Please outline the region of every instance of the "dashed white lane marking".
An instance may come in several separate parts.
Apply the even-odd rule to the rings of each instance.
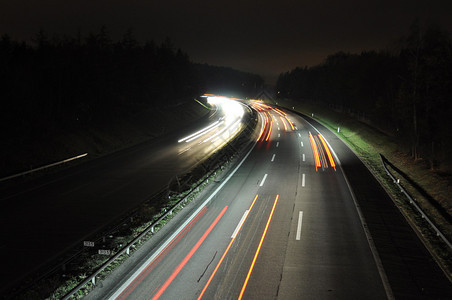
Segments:
[[[280,127],[278,127],[278,131],[280,131]]]
[[[280,134],[278,132],[278,137],[280,137]]]
[[[276,154],[273,154],[271,161],[272,163],[274,161],[275,157]]]
[[[302,187],[305,187],[305,174],[302,174]]]
[[[277,142],[276,145],[277,148],[279,146],[279,142]]]
[[[303,211],[299,211],[298,225],[297,227],[296,240],[300,240],[301,236],[302,221],[303,215]]]
[[[305,154],[302,154],[302,160],[305,161]]]
[[[261,188],[262,187],[266,179],[268,174],[265,174],[260,184]]]
[[[298,133],[298,136],[301,137],[301,135],[302,134]]]
[[[301,147],[304,147],[304,145],[302,141],[301,143]]]
[[[237,236],[238,231],[241,227],[247,216],[249,212],[249,210],[246,210],[237,226],[234,231],[231,237],[231,238],[235,238],[236,234]]]

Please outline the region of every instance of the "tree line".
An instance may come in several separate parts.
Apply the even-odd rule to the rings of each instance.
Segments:
[[[451,121],[452,115],[452,47],[450,33],[435,25],[422,26],[417,19],[410,27],[409,35],[399,40],[392,50],[378,51],[368,51],[357,54],[339,52],[327,57],[323,63],[314,67],[296,68],[280,75],[277,84],[278,96],[313,101],[334,109],[354,116],[378,129],[396,137],[403,149],[409,150],[414,159],[423,158],[429,160],[431,168],[443,168],[452,169],[451,149],[452,145]]]
[[[137,41],[132,30],[127,30],[120,40],[112,41],[105,26],[98,32],[84,36],[79,33],[75,36],[52,36],[40,30],[31,43],[14,40],[5,33],[0,39],[0,99],[2,99],[1,119],[3,138],[12,139],[18,136],[31,136],[40,130],[56,125],[60,128],[78,126],[89,126],[95,123],[112,121],[116,118],[150,107],[168,107],[197,96],[219,85],[215,79],[224,80],[221,84],[231,89],[253,94],[253,87],[263,82],[259,76],[238,71],[233,71],[241,75],[240,84],[228,74],[232,71],[207,65],[200,67],[191,61],[188,55],[180,49],[176,49],[168,37],[160,45],[151,40],[144,43]]]

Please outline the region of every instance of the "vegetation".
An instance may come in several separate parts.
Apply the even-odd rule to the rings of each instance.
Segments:
[[[431,171],[425,161],[419,160],[415,162],[410,156],[398,151],[397,139],[364,124],[355,118],[328,108],[312,102],[280,99],[277,104],[292,108],[308,116],[312,116],[327,127],[348,144],[367,166],[391,196],[398,207],[422,237],[423,241],[435,257],[447,275],[452,279],[452,251],[436,234],[428,224],[413,207],[385,172],[379,154],[383,154],[388,160],[391,173],[401,180],[401,184],[416,201],[420,207],[446,237],[450,240],[452,239],[452,224],[449,220],[452,212],[452,202],[450,198],[450,177]],[[336,131],[340,126],[340,132]]]
[[[81,153],[77,152],[61,156],[61,148],[71,148],[73,145],[67,145],[65,136],[73,134],[82,145],[87,140],[95,139],[107,141],[123,124],[124,119],[134,119],[136,115],[148,110],[168,111],[206,92],[213,90],[227,90],[232,93],[253,95],[263,80],[259,76],[229,69],[191,63],[187,54],[176,48],[168,38],[160,44],[150,41],[142,43],[135,39],[131,30],[127,30],[120,41],[112,41],[106,28],[102,27],[98,33],[91,33],[86,36],[50,36],[42,31],[38,33],[31,44],[12,40],[8,35],[4,34],[0,39],[0,98],[3,106],[0,112],[3,146],[0,151],[0,156],[18,159],[1,160],[0,169],[4,176],[27,169],[32,165],[43,165]],[[38,155],[46,145],[52,145],[50,152],[46,155]],[[152,137],[163,130],[159,128],[153,128]]]
[[[393,50],[380,52],[372,51],[355,54],[340,52],[330,56],[320,65],[296,69],[280,75],[277,84],[278,96],[286,98],[311,100],[340,112],[351,115],[379,130],[396,138],[400,148],[410,153],[415,160],[424,159],[428,161],[430,168],[450,172],[452,171],[452,158],[450,152],[452,145],[451,119],[452,109],[450,102],[452,95],[452,43],[449,33],[434,25],[423,28],[418,20],[411,25],[409,36],[400,40]]]

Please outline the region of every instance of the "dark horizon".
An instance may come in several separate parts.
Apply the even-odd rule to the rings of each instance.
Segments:
[[[326,57],[339,51],[358,53],[364,51],[385,49],[392,46],[400,37],[408,35],[410,24],[417,18],[426,23],[436,23],[445,30],[452,31],[452,3],[448,1],[378,1],[371,3],[356,1],[326,1],[322,3],[309,3],[286,1],[276,3],[268,1],[255,2],[251,1],[218,1],[214,3],[201,1],[163,3],[155,1],[79,1],[72,3],[26,0],[19,4],[6,1],[0,1],[0,34],[8,34],[14,39],[29,41],[41,30],[53,34],[74,36],[79,31],[85,35],[91,32],[98,32],[102,26],[106,26],[112,39],[119,39],[130,27],[138,41],[154,40],[159,43],[169,36],[175,44],[186,52],[194,62],[228,67],[261,75],[268,81],[274,83],[278,75],[298,67],[313,66],[322,62]]]

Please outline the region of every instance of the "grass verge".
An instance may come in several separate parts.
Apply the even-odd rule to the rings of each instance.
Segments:
[[[420,215],[396,186],[385,172],[379,155],[380,153],[388,159],[394,167],[389,169],[391,173],[400,179],[401,184],[416,201],[424,212],[446,237],[450,242],[452,238],[452,224],[449,222],[452,210],[452,201],[450,197],[452,190],[452,175],[430,170],[426,162],[422,160],[415,161],[407,154],[401,151],[395,139],[351,117],[310,102],[286,100],[278,100],[278,104],[295,110],[315,119],[334,132],[339,137],[356,153],[386,190],[438,263],[452,282],[452,251],[436,234],[427,222]]]

